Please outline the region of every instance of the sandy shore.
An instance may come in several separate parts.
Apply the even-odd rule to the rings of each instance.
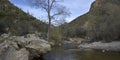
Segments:
[[[110,51],[120,51],[120,41],[112,41],[114,42],[106,43],[99,42],[95,42],[88,44],[89,43],[81,44],[80,43],[79,48],[85,48],[96,49],[100,49]]]

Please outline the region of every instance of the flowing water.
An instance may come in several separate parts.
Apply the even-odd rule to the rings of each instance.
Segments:
[[[120,53],[118,52],[103,52],[99,50],[87,50],[73,49],[66,49],[60,48],[56,48],[54,49],[50,52],[44,55],[43,58],[45,60],[120,60]]]

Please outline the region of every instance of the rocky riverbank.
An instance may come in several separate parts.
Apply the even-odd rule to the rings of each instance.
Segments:
[[[51,50],[51,48],[50,44],[46,41],[42,39],[40,39],[37,35],[33,34],[29,34],[25,36],[11,36],[8,34],[4,34],[0,36],[0,60],[32,60],[36,57],[39,57],[43,54]]]
[[[91,43],[87,44],[89,43],[80,44],[79,47],[79,48],[88,49],[100,49],[104,51],[102,52],[107,51],[120,51],[120,41],[114,41],[112,42],[107,43],[99,42],[95,42]]]

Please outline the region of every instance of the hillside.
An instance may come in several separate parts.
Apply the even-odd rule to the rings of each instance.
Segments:
[[[11,33],[13,35],[24,35],[30,33],[35,33],[35,31],[39,32],[46,33],[47,29],[47,24],[46,24],[43,22],[39,20],[38,20],[32,16],[27,13],[24,12],[20,9],[15,6],[11,3],[10,4],[9,0],[0,0],[0,34],[5,33]]]
[[[88,13],[76,18],[76,19],[71,22],[68,24],[66,24],[66,27],[69,27],[64,29],[66,37],[81,37],[86,38],[90,40],[96,41],[97,39],[97,41],[101,40],[108,41],[115,40],[119,40],[120,38],[120,0],[96,0],[91,6],[91,8],[89,12]]]

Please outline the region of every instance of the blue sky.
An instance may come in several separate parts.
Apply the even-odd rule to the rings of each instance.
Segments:
[[[81,15],[82,15],[88,12],[90,8],[91,3],[96,0],[64,0],[64,2],[59,3],[65,6],[70,10],[71,14],[71,16],[66,18],[67,22],[69,22]],[[23,10],[23,11],[28,12],[28,10],[30,14],[39,19],[40,17],[40,19],[44,19],[45,15],[44,17],[45,14],[40,12],[43,12],[39,9],[36,9],[30,6],[29,5],[25,0],[8,0],[11,2],[15,5]]]

